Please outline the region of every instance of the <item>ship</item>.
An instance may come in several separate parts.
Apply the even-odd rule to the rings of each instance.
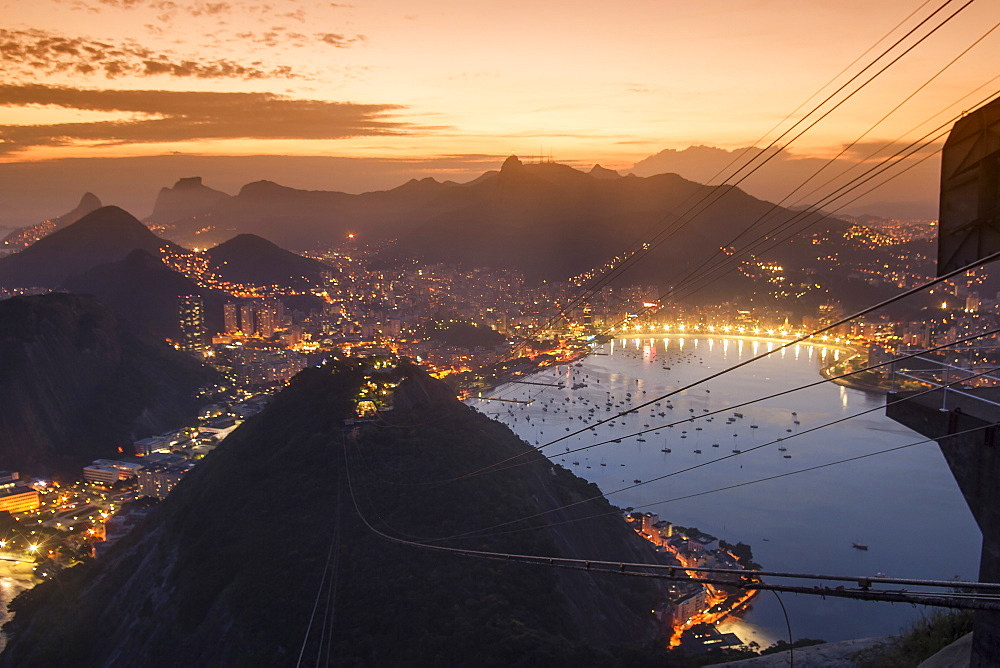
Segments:
[[[869,549],[868,545],[861,543],[857,542],[853,542],[855,543],[852,543],[852,547],[859,550],[866,551]]]

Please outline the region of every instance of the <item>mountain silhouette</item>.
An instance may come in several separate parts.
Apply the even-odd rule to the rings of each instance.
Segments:
[[[284,249],[259,236],[252,234],[241,234],[205,252],[210,261],[210,269],[219,277],[231,283],[261,285],[259,286],[275,285],[295,289],[304,289],[322,282],[324,275],[338,272],[316,260],[300,256]]]
[[[120,260],[137,248],[157,256],[161,247],[176,248],[173,244],[160,239],[129,213],[115,206],[105,206],[89,213],[76,222],[41,239],[19,253],[0,259],[0,287],[23,287],[34,286],[58,288],[72,275],[83,272],[97,265]]]
[[[221,331],[223,305],[228,296],[223,293],[203,289],[184,276],[176,272],[145,250],[135,249],[121,260],[96,266],[68,278],[62,287],[70,292],[94,295],[114,310],[122,321],[126,322],[133,331],[160,339],[179,340],[178,296],[197,295],[203,298],[208,331]]]
[[[171,188],[165,187],[161,189],[156,199],[153,211],[147,219],[148,222],[167,225],[178,219],[195,217],[209,210],[213,207],[230,198],[228,194],[203,185],[201,177],[180,178]]]
[[[9,234],[0,242],[0,246],[16,250],[20,250],[30,245],[35,241],[57,230],[74,223],[86,215],[102,206],[100,199],[92,193],[87,192],[82,197],[77,206],[69,212],[55,218],[33,225],[17,229]]]
[[[372,243],[394,239],[393,248],[382,253],[385,261],[414,255],[428,261],[516,269],[531,279],[563,280],[601,265],[668,229],[667,240],[620,279],[625,282],[668,285],[698,266],[750,223],[771,211],[773,206],[730,186],[705,186],[669,173],[646,177],[619,177],[613,171],[595,167],[589,174],[558,163],[527,164],[510,155],[499,169],[466,184],[442,183],[432,179],[414,180],[392,190],[352,195],[336,192],[296,190],[265,181],[246,185],[236,196],[194,218],[177,221],[170,237],[184,243],[201,243],[231,229],[261,235],[288,249],[303,250],[339,243],[351,232],[359,241]],[[684,214],[704,201],[714,201],[688,224]],[[733,273],[717,289],[725,294],[742,279]],[[846,229],[846,224],[831,218],[821,224],[824,229]],[[808,262],[814,249],[801,247],[802,263]],[[779,207],[772,215],[793,216]],[[814,215],[807,222],[819,221]]]

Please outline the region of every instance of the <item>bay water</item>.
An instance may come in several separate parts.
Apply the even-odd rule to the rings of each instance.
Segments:
[[[982,536],[936,444],[884,416],[884,396],[827,382],[741,407],[740,403],[821,381],[820,369],[851,354],[843,349],[801,343],[777,352],[781,342],[753,338],[672,336],[614,340],[578,363],[551,368],[522,379],[535,384],[506,385],[469,404],[503,422],[556,463],[597,484],[613,504],[652,513],[677,525],[696,528],[732,543],[747,542],[764,570],[837,575],[976,580]],[[837,640],[896,634],[930,610],[907,605],[781,594],[794,638]],[[764,647],[789,635],[777,597],[763,591],[745,612],[720,626]],[[684,387],[768,350],[775,354],[682,391]],[[796,471],[912,444],[899,450],[804,472]],[[488,397],[527,401],[531,404],[496,401]]]

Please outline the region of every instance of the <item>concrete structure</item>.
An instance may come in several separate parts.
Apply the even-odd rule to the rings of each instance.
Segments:
[[[119,481],[120,477],[119,470],[111,466],[94,463],[83,468],[83,478],[85,481],[111,485]]]
[[[189,470],[194,467],[194,463],[176,455],[166,455],[158,454],[150,457],[151,461],[138,472],[138,491],[141,496],[149,496],[163,500]]]
[[[684,624],[691,618],[697,614],[705,610],[707,606],[707,594],[704,588],[699,585],[670,598],[670,602],[672,605],[672,625],[675,626]]]
[[[234,302],[228,302],[224,304],[224,334],[231,335],[237,333],[239,330],[238,305]]]
[[[209,341],[205,321],[203,299],[195,294],[178,297],[178,314],[181,333],[180,349],[190,352],[201,353],[209,349]]]
[[[113,469],[117,474],[117,480],[125,480],[135,477],[140,469],[144,466],[137,462],[132,462],[117,460],[99,459],[92,462],[91,467],[95,466]],[[86,479],[86,469],[84,469],[85,477]]]
[[[938,390],[918,397],[908,393],[890,393],[887,397],[887,416],[937,441],[983,534],[979,581],[1000,582],[1000,484],[1000,444],[996,435],[1000,427],[1000,387],[949,387],[949,382],[972,373],[947,363],[939,363],[940,377],[905,375],[909,380],[920,380]],[[938,275],[943,275],[1000,251],[1000,100],[995,100],[964,116],[954,125],[943,150],[939,222]],[[978,610],[975,614],[970,666],[1000,666],[1000,612]],[[998,379],[987,375],[991,384]],[[910,400],[893,403],[908,396]]]
[[[155,452],[169,450],[171,445],[170,440],[161,436],[152,436],[133,442],[134,453],[138,456],[147,456]]]
[[[19,512],[23,512],[36,509],[40,506],[40,496],[38,491],[26,486],[10,483],[4,483],[0,488],[0,511],[5,511],[13,513]]]
[[[995,100],[964,116],[954,125],[945,144],[942,160],[939,224],[938,264],[939,276],[1000,250],[1000,100]]]
[[[979,581],[1000,583],[1000,484],[996,484],[1000,477],[1000,387],[963,389],[961,394],[950,390],[945,398],[943,389],[904,401],[897,401],[915,393],[890,393],[887,397],[887,416],[928,437],[936,440],[983,534],[983,544],[980,561]],[[974,622],[972,666],[1000,666],[1000,612],[976,611]],[[973,429],[977,431],[957,436],[950,435]]]

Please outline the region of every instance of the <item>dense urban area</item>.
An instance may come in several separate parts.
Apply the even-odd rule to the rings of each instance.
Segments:
[[[608,285],[579,300],[582,289],[631,255],[563,282],[531,282],[518,272],[406,261],[383,267],[373,261],[382,248],[349,235],[339,247],[305,254],[327,268],[311,283],[264,285],[226,281],[213,273],[203,252],[163,250],[161,260],[202,288],[225,292],[220,328],[211,329],[202,296],[177,296],[179,336],[167,343],[209,364],[220,373],[218,382],[200,389],[203,403],[196,422],[115,446],[122,457],[95,460],[74,480],[23,480],[16,471],[3,473],[0,509],[8,512],[0,553],[14,571],[30,566],[37,580],[98,554],[124,535],[202,459],[247,418],[260,412],[270,398],[302,369],[335,358],[412,359],[449,384],[459,397],[470,397],[510,379],[578,359],[608,337],[646,338],[693,335],[741,336],[788,340],[828,327],[854,308],[822,279],[832,272],[873,287],[907,288],[928,279],[932,269],[925,242],[934,232],[933,222],[881,220],[871,227],[854,220],[846,234],[816,233],[806,243],[820,247],[815,267],[788,268],[750,256],[737,268],[755,287],[749,297],[708,305],[672,301],[669,285]],[[937,287],[931,301],[874,319],[857,319],[818,334],[817,340],[855,351],[825,373],[856,371],[904,351],[937,345],[995,327],[999,294],[987,294],[982,276],[971,274]],[[736,589],[690,585],[672,589],[659,615],[674,631],[670,645],[679,645],[683,635],[697,644],[740,643],[715,632],[710,623],[741,607],[751,598]],[[688,537],[652,514],[626,517],[642,536],[683,564],[752,569],[752,556],[693,529]],[[858,373],[845,382],[870,389],[887,389],[887,368]],[[7,239],[7,253],[27,245],[51,231],[46,223]],[[358,399],[359,419],[388,406],[383,389]],[[864,259],[853,266],[848,262],[858,248],[883,252],[889,272]],[[48,290],[17,287],[6,292],[6,297]],[[801,308],[805,294],[811,295],[815,308]],[[990,359],[989,349],[981,345],[975,354]]]

